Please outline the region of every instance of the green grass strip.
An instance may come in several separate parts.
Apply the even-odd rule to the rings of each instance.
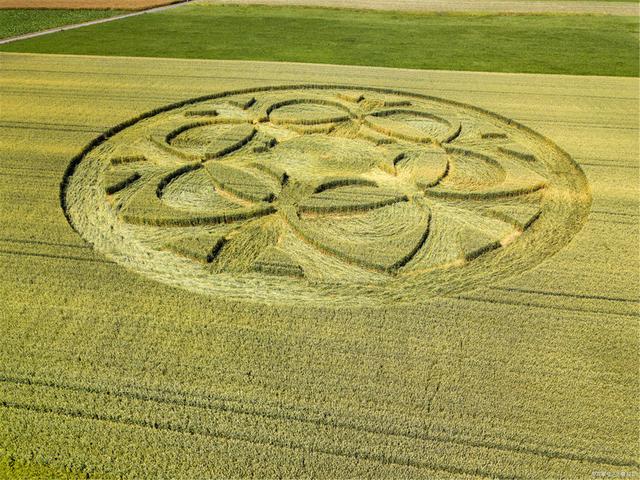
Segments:
[[[639,28],[637,18],[629,17],[574,15],[462,15],[426,14],[291,7],[191,5],[180,8],[49,35],[3,46],[0,50],[19,52],[252,60],[304,62],[428,69],[624,76],[639,76]]]
[[[125,12],[118,10],[66,9],[0,9],[0,38],[5,38],[49,29],[66,25],[75,24],[93,20],[116,16]]]

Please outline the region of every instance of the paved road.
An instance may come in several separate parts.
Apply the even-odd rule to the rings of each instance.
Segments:
[[[552,13],[575,14],[598,14],[636,16],[640,15],[640,4],[629,2],[539,0],[528,1],[524,0],[378,0],[205,0],[200,3],[218,4],[227,3],[244,4],[293,5],[317,6],[390,10],[434,12],[474,12],[497,13]]]
[[[184,2],[147,9],[101,19],[75,24],[63,26],[41,31],[0,39],[0,45],[10,43],[17,41],[41,36],[53,33],[74,29],[92,25],[109,22],[121,19],[170,9],[179,7],[194,0],[185,0]]]

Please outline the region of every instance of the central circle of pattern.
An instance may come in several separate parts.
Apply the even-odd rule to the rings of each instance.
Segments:
[[[156,279],[198,291],[252,298],[311,298],[374,299],[385,293],[389,299],[416,299],[468,289],[528,268],[562,247],[580,227],[590,202],[584,176],[566,153],[530,129],[480,109],[428,96],[379,89],[313,86],[264,88],[209,96],[169,106],[113,129],[88,147],[65,180],[64,205],[70,221],[86,239],[117,261]]]

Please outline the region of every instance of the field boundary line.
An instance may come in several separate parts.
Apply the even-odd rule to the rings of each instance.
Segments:
[[[178,3],[151,8],[128,13],[106,18],[88,21],[75,24],[66,25],[36,32],[32,32],[7,38],[0,39],[0,45],[8,44],[14,42],[38,37],[46,35],[93,25],[100,24],[140,15],[176,8],[193,1],[194,0],[183,0]]]
[[[495,290],[498,290],[510,292],[517,292],[521,293],[543,295],[578,298],[582,299],[591,300],[591,299],[596,300],[610,301],[634,303],[640,303],[640,299],[633,299],[618,297],[613,297],[598,295],[576,294],[560,292],[545,291],[511,287],[491,287]]]
[[[111,261],[95,258],[86,258],[74,256],[70,256],[50,254],[29,252],[21,252],[9,250],[0,249],[0,254],[19,256],[31,256],[49,258],[67,260],[72,260],[89,262],[109,264],[109,265],[116,263]]]
[[[71,128],[40,127],[38,126],[16,125],[0,125],[0,128],[12,129],[27,130],[53,131],[65,132],[82,133],[89,133],[93,134],[100,133],[104,130],[95,130]]]
[[[546,310],[568,311],[577,313],[581,312],[586,313],[610,315],[614,315],[632,318],[640,318],[640,313],[630,313],[609,311],[581,308],[571,308],[566,306],[546,305],[538,303],[526,302],[519,302],[485,298],[470,296],[472,295],[456,295],[449,298],[465,301],[469,301],[492,304],[507,305],[511,305],[520,307],[535,308]],[[479,295],[476,291],[471,293]]]
[[[640,214],[631,213],[623,212],[616,212],[597,210],[591,210],[591,213],[607,215],[627,216],[634,217],[640,217]]]
[[[10,376],[0,372],[0,382],[7,383],[72,391],[80,393],[111,396],[148,402],[194,408],[205,410],[216,410],[235,414],[266,418],[277,421],[293,421],[378,435],[385,437],[401,437],[413,441],[455,444],[467,448],[481,448],[508,453],[516,453],[540,457],[562,459],[569,461],[588,462],[597,465],[630,466],[636,467],[640,464],[618,459],[580,455],[572,452],[563,452],[552,449],[541,449],[520,444],[516,448],[487,441],[479,441],[460,439],[417,432],[413,434],[399,432],[382,428],[364,427],[347,421],[334,419],[330,420],[320,417],[316,419],[309,417],[294,407],[285,407],[293,413],[273,413],[266,411],[253,410],[241,400],[227,399],[213,399],[222,405],[216,405],[210,401],[198,399],[196,395],[191,395],[192,399],[184,392],[170,392],[175,396],[184,396],[185,400],[162,397],[160,392],[149,388],[147,394],[130,390],[119,392],[94,386],[72,385],[52,381],[25,379]],[[234,402],[237,406],[229,405]]]
[[[34,127],[40,125],[48,127],[75,127],[88,128],[86,127],[105,129],[109,128],[108,126],[98,125],[77,124],[73,124],[50,122],[37,122],[25,121],[12,120],[8,121],[0,122],[0,128],[6,127],[10,128],[15,124],[19,126],[25,125],[34,126]]]
[[[635,131],[640,130],[640,127],[636,126],[618,125],[604,125],[596,123],[579,122],[571,121],[565,121],[559,120],[559,121],[547,119],[530,119],[518,117],[513,120],[529,124],[538,123],[552,125],[558,125],[573,128],[588,128],[597,129],[620,130],[624,130]]]
[[[27,174],[29,175],[24,175],[24,177],[33,178],[37,178],[42,179],[49,180],[53,177],[49,175]],[[0,175],[5,176],[14,176],[15,178],[15,173],[13,172],[0,172]]]
[[[32,244],[52,246],[72,248],[91,249],[92,247],[86,243],[82,244],[57,243],[45,241],[25,239],[9,238],[3,237],[0,238],[0,242],[9,243],[19,243]]]
[[[622,225],[627,225],[638,226],[638,222],[625,222],[613,220],[605,219],[607,218],[601,219],[597,219],[595,218],[590,221],[602,223],[608,223]]]
[[[580,161],[578,158],[574,157],[579,164],[582,165],[599,167],[617,169],[615,168],[637,170],[640,168],[639,166],[629,165],[617,164],[613,163],[609,164],[608,163],[586,162]]]

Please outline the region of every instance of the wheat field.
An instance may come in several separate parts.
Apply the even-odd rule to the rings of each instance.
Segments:
[[[583,478],[638,474],[638,319],[640,315],[638,79],[423,71],[345,66],[16,54],[2,54],[0,199],[3,345],[0,351],[0,476],[131,478],[290,477],[497,478]]]

